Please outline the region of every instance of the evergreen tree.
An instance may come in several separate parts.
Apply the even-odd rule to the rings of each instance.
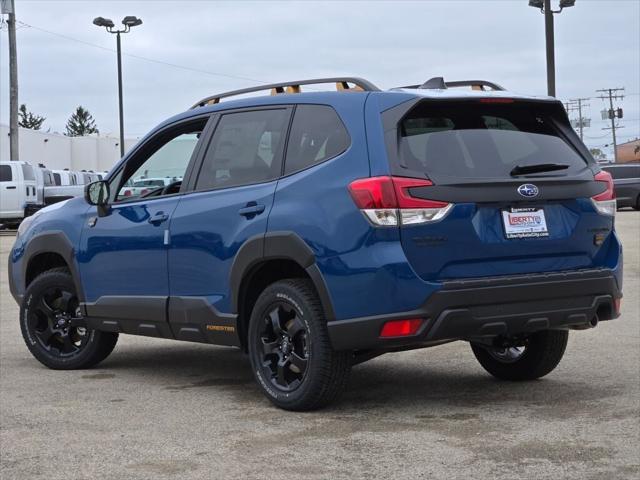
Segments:
[[[78,106],[75,112],[71,116],[67,122],[65,135],[70,136],[82,136],[94,133],[100,133],[91,114],[81,106]]]
[[[18,125],[24,128],[36,130],[40,130],[41,127],[46,118],[28,111],[25,104],[21,104],[19,108],[18,117],[19,115]]]

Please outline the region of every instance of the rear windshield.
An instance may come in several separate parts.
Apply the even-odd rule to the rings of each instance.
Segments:
[[[466,102],[441,104],[424,102],[416,106],[400,123],[399,153],[401,165],[406,168],[440,176],[449,176],[461,178],[500,177],[508,176],[514,167],[550,163],[567,164],[570,170],[586,167],[586,161],[563,139],[550,115],[537,109],[533,105],[487,104]],[[552,174],[566,174],[566,170]]]

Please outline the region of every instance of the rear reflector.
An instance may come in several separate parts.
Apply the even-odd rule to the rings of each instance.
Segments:
[[[621,308],[621,297],[617,298],[614,298],[614,304],[615,314],[618,315],[620,314]]]
[[[410,336],[416,334],[422,324],[422,319],[406,319],[404,320],[395,320],[386,322],[383,327],[381,332],[380,337],[384,338]]]
[[[409,188],[428,187],[434,185],[431,181],[423,179],[383,176],[356,180],[349,185],[349,191],[355,203],[373,224],[379,226],[392,226],[427,223],[441,219],[449,212],[453,205],[447,202],[418,198],[411,195]]]
[[[616,214],[617,206],[613,180],[611,174],[605,171],[601,171],[594,176],[595,181],[605,183],[606,187],[604,191],[601,193],[591,198],[592,202],[599,214],[613,216]]]

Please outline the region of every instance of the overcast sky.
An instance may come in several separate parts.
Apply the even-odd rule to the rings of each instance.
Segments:
[[[521,93],[546,94],[546,85],[543,14],[527,6],[528,0],[467,0],[291,2],[259,1],[108,1],[16,0],[16,12],[19,23],[18,42],[20,102],[47,118],[43,128],[62,132],[72,110],[79,104],[89,109],[103,134],[118,131],[115,37],[92,24],[93,17],[102,16],[118,22],[126,15],[138,15],[145,23],[123,37],[125,135],[139,137],[165,118],[184,110],[202,97],[225,90],[246,87],[258,83],[326,76],[351,75],[363,76],[383,88],[421,82],[436,75],[451,79],[480,78],[494,81]],[[615,103],[626,110],[619,135],[622,142],[640,136],[640,0],[576,0],[576,6],[556,15],[557,96],[564,101],[578,97],[592,97],[587,112],[594,122],[585,132],[587,145],[603,147],[610,142],[610,131],[601,130],[600,110],[605,108],[595,89],[626,86],[625,99]],[[8,124],[8,50],[6,24],[0,32],[0,122]]]

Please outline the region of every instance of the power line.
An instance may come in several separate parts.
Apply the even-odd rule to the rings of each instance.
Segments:
[[[589,118],[583,117],[582,112],[583,107],[588,107],[591,105],[583,102],[589,101],[589,98],[579,98],[570,100],[567,104],[567,112],[578,110],[578,119],[573,122],[573,126],[579,130],[581,140],[584,140],[584,136],[583,131],[585,127],[590,127],[591,119]]]
[[[269,82],[252,78],[209,71],[172,63],[165,61],[128,53],[123,53],[123,55],[129,57],[149,62],[163,65],[185,70],[204,74],[214,76],[259,83],[269,83]],[[23,27],[27,27],[52,35],[71,41],[89,46],[113,53],[117,52],[113,49],[62,34],[45,29],[19,21],[18,23]]]
[[[611,121],[611,127],[606,127],[602,130],[611,130],[613,143],[614,155],[615,162],[617,163],[618,159],[616,135],[616,129],[624,127],[620,125],[616,125],[615,118],[622,118],[623,115],[622,108],[614,109],[613,100],[622,100],[625,96],[616,92],[624,92],[624,87],[619,88],[614,88],[602,89],[595,91],[605,94],[599,97],[604,101],[608,99],[610,107],[607,113],[608,117]],[[605,118],[603,113],[603,119]]]

